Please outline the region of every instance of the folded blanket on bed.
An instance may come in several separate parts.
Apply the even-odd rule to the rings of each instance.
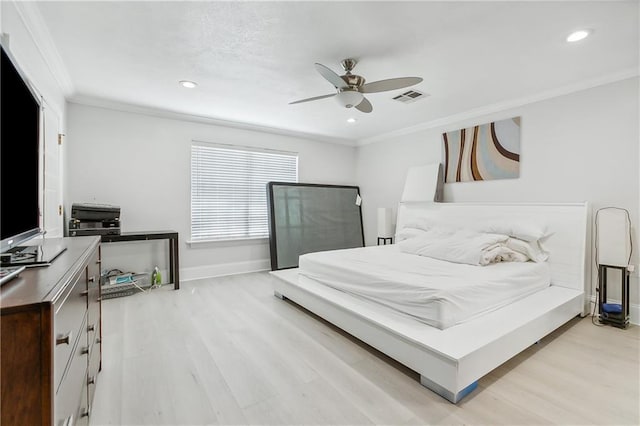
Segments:
[[[506,235],[489,233],[481,233],[465,229],[443,228],[431,228],[426,230],[412,229],[410,237],[401,241],[398,246],[402,252],[458,263],[474,265],[487,265],[498,262],[527,262],[530,258],[518,244],[509,243],[510,238]]]

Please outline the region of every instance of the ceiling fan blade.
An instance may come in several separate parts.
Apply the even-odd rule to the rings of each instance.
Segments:
[[[358,90],[362,93],[374,93],[387,91],[405,88],[419,83],[423,81],[423,79],[418,77],[405,77],[401,78],[395,78],[377,81],[365,84]]]
[[[326,98],[335,96],[336,94],[337,93],[333,93],[331,94],[325,95],[309,98],[296,101],[288,103],[291,105],[291,104],[295,104],[307,102],[311,101],[318,100]]]
[[[318,72],[328,81],[334,86],[339,89],[344,88],[348,88],[347,83],[337,74],[327,67],[319,63],[315,63],[315,67]]]
[[[355,108],[364,113],[369,113],[373,111],[372,105],[367,99],[363,97],[363,99]]]

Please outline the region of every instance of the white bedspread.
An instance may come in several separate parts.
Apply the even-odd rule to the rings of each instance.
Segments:
[[[299,257],[299,274],[331,287],[409,315],[422,322],[443,329],[467,321],[516,301],[550,285],[550,275],[547,263],[499,263],[486,266],[459,264],[401,252],[396,245],[390,245],[312,253]]]

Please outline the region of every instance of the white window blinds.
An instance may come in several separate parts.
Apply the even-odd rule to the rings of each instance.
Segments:
[[[191,241],[224,240],[268,237],[268,217],[266,195],[266,184],[271,181],[286,182],[298,182],[297,154],[272,151],[261,151],[216,145],[197,142],[193,142],[191,152]]]

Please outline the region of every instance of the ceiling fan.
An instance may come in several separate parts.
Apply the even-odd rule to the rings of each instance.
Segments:
[[[304,99],[292,102],[289,104],[295,104],[323,99],[335,96],[339,103],[346,108],[350,108],[354,107],[360,111],[366,113],[372,112],[373,108],[370,102],[365,98],[363,94],[370,93],[375,93],[405,88],[419,83],[424,80],[419,77],[406,77],[381,80],[369,83],[365,83],[365,79],[361,76],[350,73],[358,62],[354,59],[344,59],[341,64],[346,74],[341,76],[322,64],[315,63],[316,70],[329,82],[336,88],[337,92],[330,94]]]

